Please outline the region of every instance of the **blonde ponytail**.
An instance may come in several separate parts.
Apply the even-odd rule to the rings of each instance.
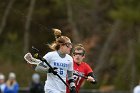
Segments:
[[[61,44],[62,45],[66,43],[69,42],[71,43],[71,40],[66,36],[61,36],[61,30],[57,29],[52,29],[53,32],[56,40],[51,44],[49,44],[47,45],[51,48],[49,49],[55,50],[59,50]]]
[[[55,37],[56,40],[58,38],[61,37],[61,30],[57,29],[52,29],[54,33]]]

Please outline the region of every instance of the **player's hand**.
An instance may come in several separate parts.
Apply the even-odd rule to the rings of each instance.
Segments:
[[[87,81],[88,81],[94,84],[96,83],[96,81],[93,77],[89,76],[88,75]]]
[[[87,81],[95,81],[95,79],[93,77],[89,76],[87,77]]]
[[[58,68],[57,67],[53,67],[53,69],[49,68],[48,73],[53,73],[55,76],[57,73],[56,69],[57,71]]]
[[[72,86],[70,90],[70,93],[76,93],[76,87],[74,86]]]

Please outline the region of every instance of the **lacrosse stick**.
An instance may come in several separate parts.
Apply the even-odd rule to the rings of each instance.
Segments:
[[[73,73],[73,75],[75,75],[81,77],[85,79],[89,79],[87,78],[89,77],[81,75],[77,73]],[[94,81],[91,81],[91,83],[96,84],[96,80],[92,80]]]
[[[81,77],[85,79],[88,79],[88,77],[75,73],[72,74],[80,77]]]

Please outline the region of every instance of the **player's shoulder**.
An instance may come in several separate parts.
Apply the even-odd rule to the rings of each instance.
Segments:
[[[88,63],[84,62],[82,62],[82,65],[86,66],[90,66]]]
[[[53,55],[58,53],[56,51],[52,51],[50,52],[49,52],[45,55]]]
[[[73,60],[73,59],[69,54],[65,54],[67,55],[65,56],[71,60]]]
[[[73,59],[72,58],[69,54],[66,54],[66,57]]]
[[[48,53],[44,55],[44,58],[51,57],[55,55],[56,53],[56,51],[50,51],[52,52],[48,52]]]

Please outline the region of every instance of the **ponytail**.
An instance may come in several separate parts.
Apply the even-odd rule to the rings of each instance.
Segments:
[[[47,45],[51,48],[49,49],[55,50],[59,50],[60,46],[61,45],[62,45],[68,42],[71,42],[69,38],[65,36],[62,36],[61,34],[61,30],[57,29],[52,29],[53,32],[56,40],[51,44],[49,44]]]

